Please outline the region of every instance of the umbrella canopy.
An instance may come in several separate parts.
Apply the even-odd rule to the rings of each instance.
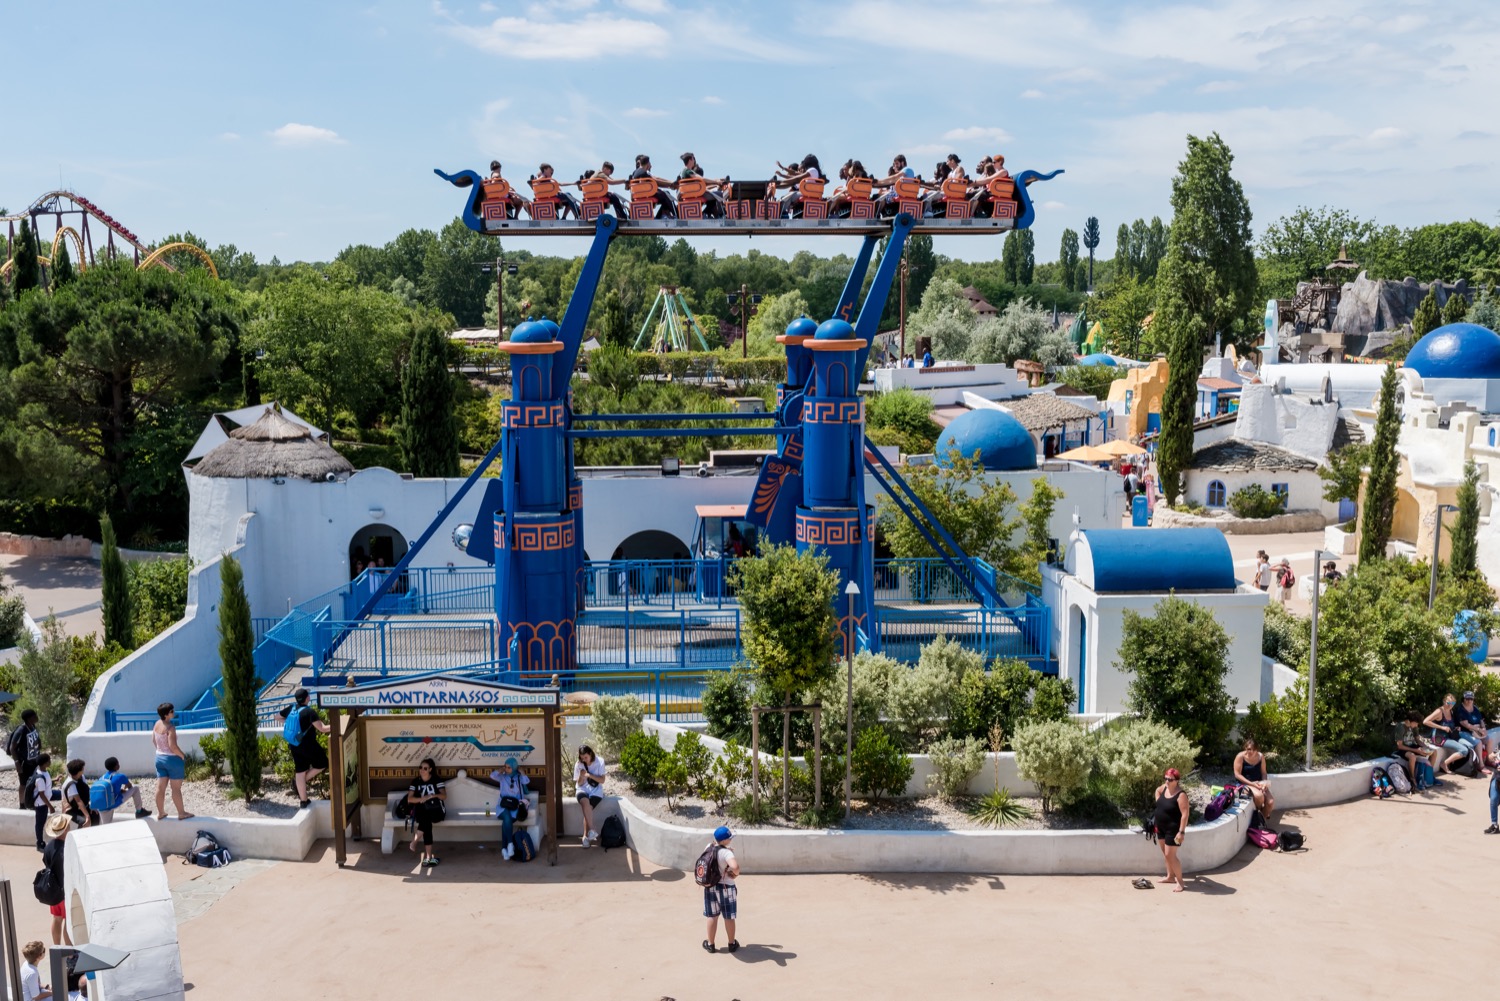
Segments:
[[[1084,462],[1108,462],[1116,456],[1102,448],[1091,445],[1083,445],[1054,456],[1055,459]]]
[[[1115,439],[1104,444],[1100,449],[1112,456],[1130,456],[1146,454],[1149,450],[1122,439]]]

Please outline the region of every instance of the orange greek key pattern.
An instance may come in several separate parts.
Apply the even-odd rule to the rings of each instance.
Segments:
[[[786,459],[800,462],[804,456],[802,436],[800,430],[791,435],[787,440],[783,455]]]
[[[855,544],[861,541],[858,517],[853,515],[848,516],[810,515],[799,513],[796,519],[795,537],[797,542],[812,545],[825,545],[830,546]]]
[[[502,523],[497,520],[495,525],[494,534],[494,547],[496,551],[507,549],[506,533],[502,529]]]
[[[547,403],[522,403],[510,402],[502,405],[504,424],[505,428],[524,427],[554,427],[563,425],[564,406],[561,402]]]
[[[863,421],[861,400],[844,401],[815,399],[804,402],[803,419],[809,423],[859,423]]]
[[[515,526],[515,550],[522,552],[538,552],[564,550],[573,547],[575,535],[573,520],[569,517],[568,521],[539,524],[523,524]]]
[[[581,509],[583,505],[583,490],[581,484],[570,486],[568,504],[569,510],[577,511]]]

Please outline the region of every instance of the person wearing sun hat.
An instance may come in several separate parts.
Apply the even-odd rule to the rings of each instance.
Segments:
[[[1180,782],[1181,776],[1177,768],[1168,768],[1164,774],[1164,783],[1156,789],[1153,821],[1159,846],[1163,854],[1167,872],[1164,882],[1177,883],[1174,893],[1184,890],[1181,864],[1178,854],[1189,819],[1190,806],[1188,797]]]
[[[729,827],[720,825],[713,833],[713,839],[718,848],[717,856],[720,878],[716,885],[704,886],[704,916],[707,920],[707,937],[701,945],[707,952],[714,953],[718,951],[715,944],[719,918],[723,916],[726,935],[728,940],[727,951],[735,953],[740,947],[736,938],[737,894],[736,877],[741,873],[735,854],[728,844],[734,836]]]
[[[65,886],[64,875],[65,839],[74,824],[67,814],[59,813],[52,816],[45,825],[45,833],[48,839],[43,854],[43,865],[50,870],[58,887]],[[65,925],[65,901],[48,906],[52,921],[52,939],[54,945],[72,944]]]

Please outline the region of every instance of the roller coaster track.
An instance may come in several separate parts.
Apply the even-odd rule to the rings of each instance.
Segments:
[[[54,215],[59,226],[53,238],[50,255],[37,257],[42,264],[50,264],[64,236],[70,237],[77,251],[76,265],[81,272],[93,263],[93,241],[87,223],[92,219],[105,227],[108,246],[113,252],[116,238],[133,250],[139,270],[155,265],[176,270],[165,258],[168,253],[185,252],[199,258],[214,277],[218,277],[216,266],[208,253],[201,248],[184,242],[174,242],[154,249],[145,244],[131,231],[86,197],[67,189],[58,189],[47,192],[33,201],[24,211],[0,216],[0,225],[7,225],[11,231],[8,235],[13,238],[15,223],[29,219],[35,229],[38,216]],[[72,226],[62,225],[62,215],[79,214],[81,232]],[[13,262],[7,259],[0,267],[0,275],[9,273]]]

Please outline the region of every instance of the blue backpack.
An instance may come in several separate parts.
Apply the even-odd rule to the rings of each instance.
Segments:
[[[299,746],[303,733],[303,729],[300,722],[301,708],[294,703],[290,708],[283,729],[283,739],[291,746]]]
[[[527,831],[518,829],[513,832],[512,841],[513,853],[510,861],[519,862],[529,862],[535,857],[536,852],[533,840]]]

